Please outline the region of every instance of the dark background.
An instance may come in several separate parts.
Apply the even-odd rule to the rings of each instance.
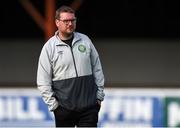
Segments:
[[[180,10],[178,2],[171,0],[167,1],[161,0],[123,0],[119,1],[95,0],[84,0],[84,2],[76,13],[77,19],[77,31],[87,34],[92,37],[99,38],[105,37],[132,38],[180,38],[180,21],[179,14]],[[0,38],[36,38],[44,38],[44,33],[25,10],[21,5],[18,0],[13,0],[9,1],[3,1],[0,7],[1,14],[0,27]],[[41,0],[31,0],[31,1],[41,13],[43,16],[44,12],[45,1]],[[72,2],[72,0],[56,0],[56,8],[63,4],[70,5]]]
[[[179,15],[180,9],[178,1],[170,0],[169,1],[163,0],[116,0],[112,1],[102,0],[85,0],[76,13],[77,19],[77,31],[84,33],[90,37],[95,45],[99,53],[104,71],[106,87],[167,87],[180,87],[180,37],[180,20]],[[0,66],[0,87],[17,87],[21,86],[26,87],[36,87],[36,75],[39,57],[42,47],[45,42],[45,34],[28,13],[27,13],[18,0],[5,0],[0,5],[1,18],[0,23],[0,57],[1,61]],[[45,5],[45,0],[30,0],[33,4],[40,12],[44,17]],[[72,2],[72,0],[56,0],[56,8],[64,4],[69,6]]]

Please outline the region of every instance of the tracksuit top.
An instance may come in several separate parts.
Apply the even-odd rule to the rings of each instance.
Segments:
[[[97,100],[104,100],[104,77],[98,53],[95,48],[90,39],[85,35],[77,32],[73,32],[74,36],[72,43],[72,48],[67,44],[61,41],[58,36],[58,32],[56,32],[54,36],[49,39],[44,45],[41,51],[38,64],[37,77],[37,85],[38,89],[41,93],[43,99],[48,106],[49,110],[52,111],[56,109],[59,105],[67,109],[76,111],[80,111],[96,104]]]

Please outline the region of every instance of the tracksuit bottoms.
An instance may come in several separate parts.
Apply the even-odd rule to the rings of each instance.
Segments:
[[[97,127],[98,118],[98,114],[100,109],[100,105],[98,103],[94,106],[92,106],[88,108],[81,111],[77,111],[69,110],[60,106],[54,110],[55,121],[56,127],[76,127],[74,126],[79,127]]]

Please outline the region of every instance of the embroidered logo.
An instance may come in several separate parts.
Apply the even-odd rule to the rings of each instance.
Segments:
[[[79,45],[78,50],[81,52],[85,52],[86,51],[86,47],[83,45]]]

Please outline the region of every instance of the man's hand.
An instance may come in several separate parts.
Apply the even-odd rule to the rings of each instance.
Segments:
[[[98,105],[101,106],[101,101],[99,100],[97,100]]]

